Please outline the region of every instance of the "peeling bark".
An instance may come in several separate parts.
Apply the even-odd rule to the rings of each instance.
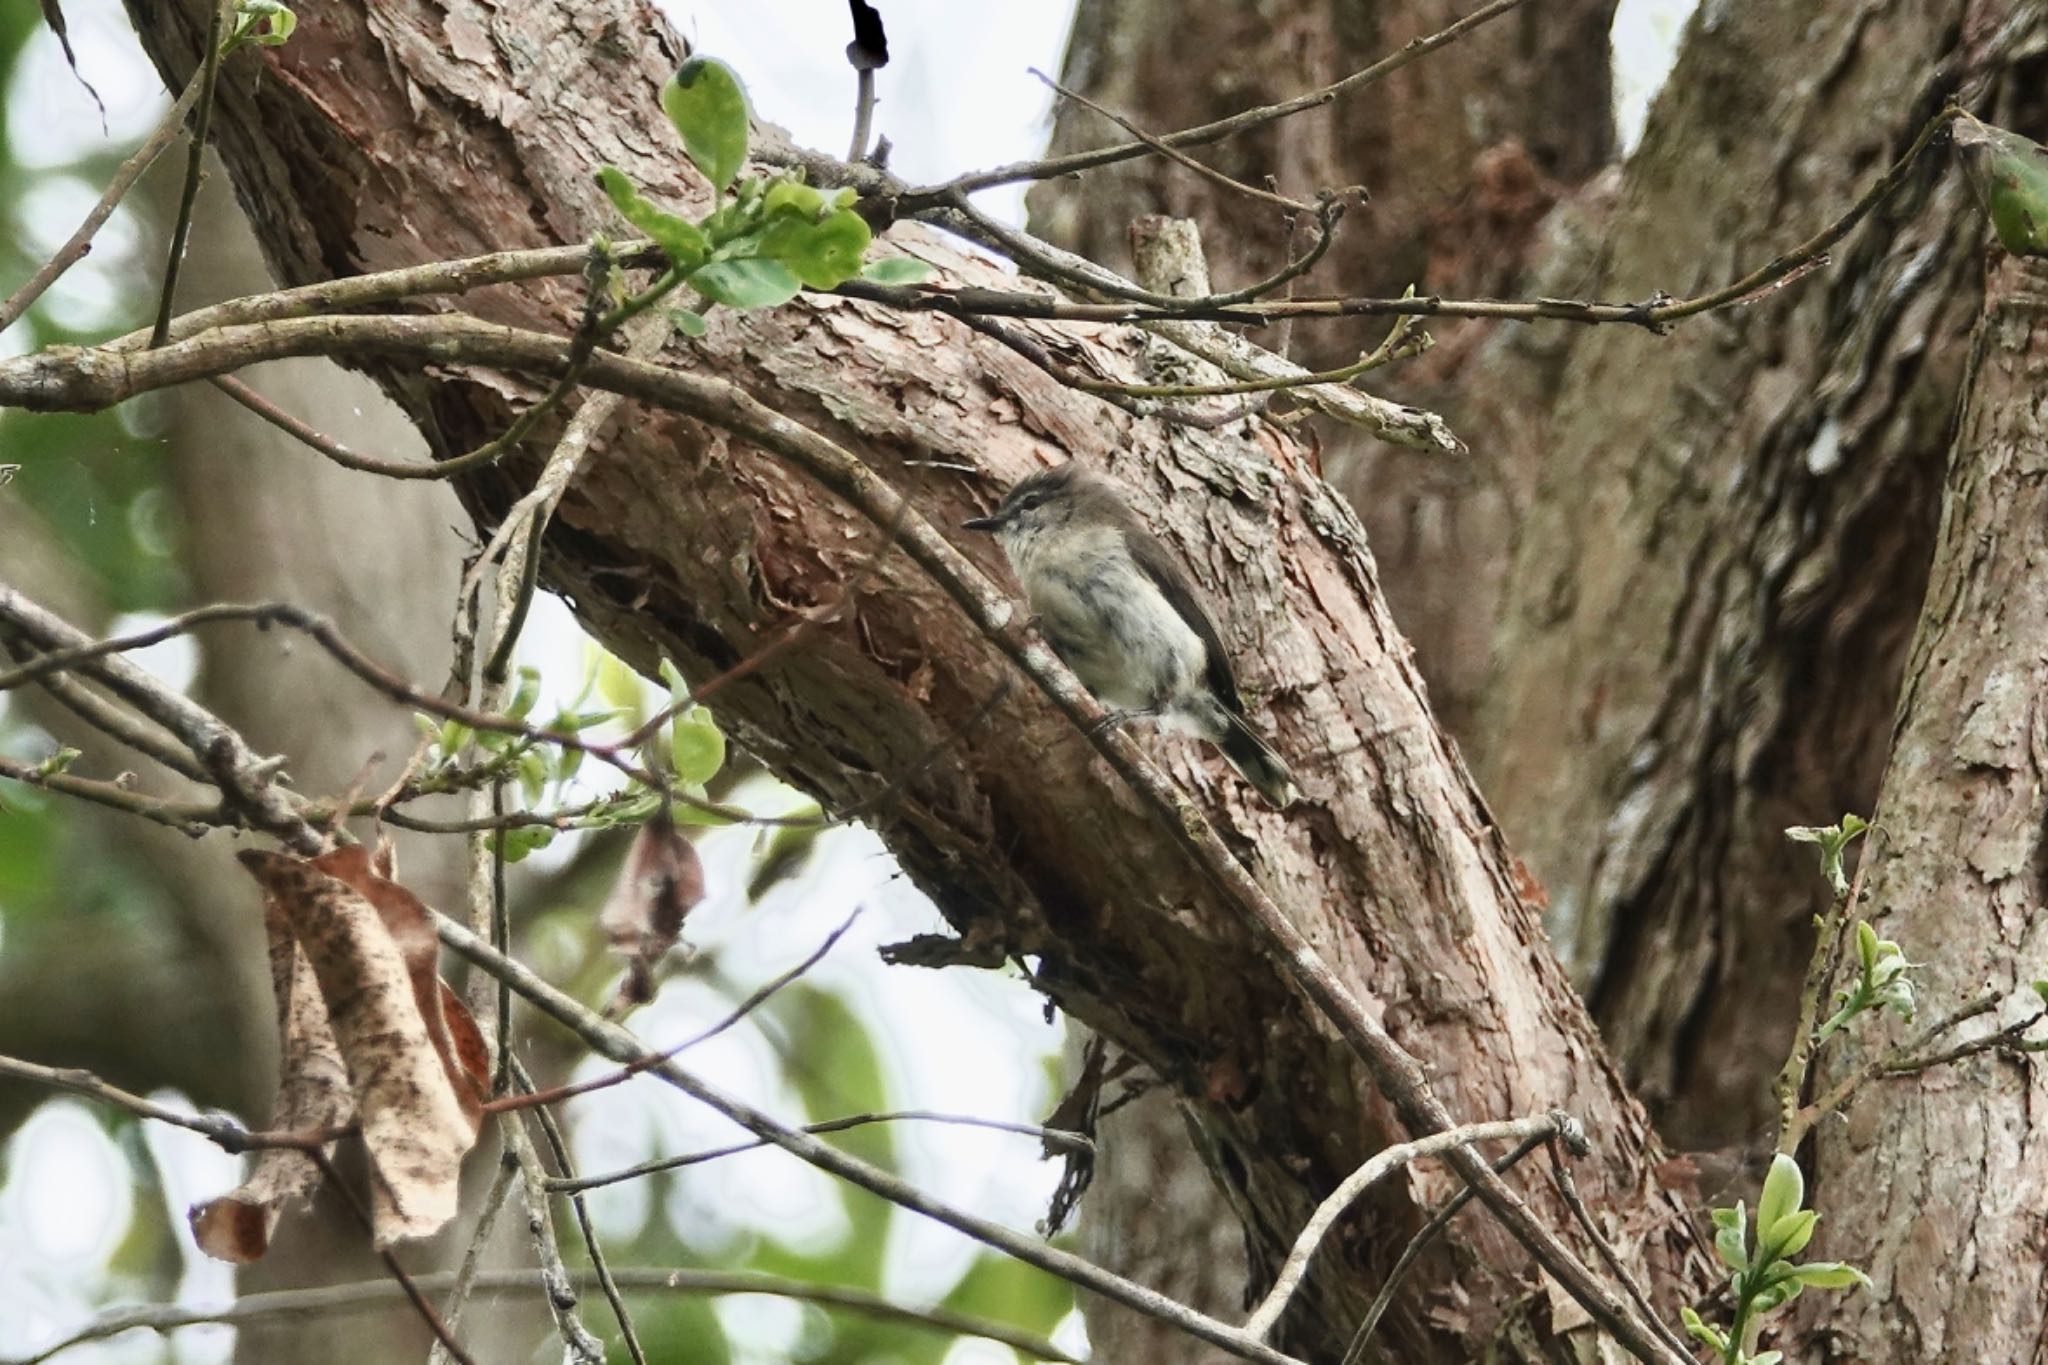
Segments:
[[[2048,268],[2007,260],[1993,272],[1975,346],[1924,611],[1911,654],[1869,875],[1868,917],[1913,960],[1924,1011],[1936,1016],[1989,989],[2006,993],[2001,1011],[1968,1028],[1980,1032],[2027,1017],[2042,1006],[2027,984],[2048,970],[2048,561]],[[2037,1060],[1991,1054],[1904,1078],[1869,1082],[1846,1119],[1820,1128],[1815,1203],[1824,1210],[1820,1255],[1855,1260],[1874,1278],[1874,1290],[1830,1305],[1824,1335],[1833,1362],[2039,1361],[2048,1317],[2041,1281],[2048,1258],[2048,1078]],[[1837,1078],[1912,1030],[1871,1023],[1856,1026],[1830,1068]]]
[[[903,317],[842,299],[809,298],[762,315],[716,315],[706,341],[675,352],[856,451],[943,525],[979,509],[1008,481],[1055,458],[1076,457],[1118,474],[1220,605],[1252,699],[1311,794],[1291,819],[1253,808],[1212,757],[1168,739],[1148,740],[1337,970],[1372,998],[1460,1118],[1524,1114],[1561,1103],[1586,1120],[1600,1151],[1581,1179],[1663,1285],[1685,1287],[1690,1242],[1651,1174],[1657,1147],[1552,956],[1485,807],[1428,708],[1356,521],[1280,431],[1171,432],[1059,387],[1019,358],[936,316]],[[1392,1119],[1353,1056],[1304,1010],[1164,832],[1041,698],[1019,690],[978,726],[975,712],[1007,676],[1001,657],[901,555],[886,557],[844,622],[720,694],[721,721],[780,776],[841,806],[901,782],[872,820],[963,936],[1041,960],[1039,983],[1061,1006],[1135,1052],[1187,1097],[1267,1256],[1292,1235],[1315,1200],[1393,1132]],[[671,202],[706,206],[655,105],[676,49],[650,8],[623,0],[502,7],[379,0],[309,13],[287,47],[239,57],[223,80],[222,149],[280,275],[293,282],[492,249],[575,240],[612,225],[590,173],[610,160]],[[729,667],[797,609],[836,599],[878,541],[876,530],[761,451],[674,414],[644,413],[608,433],[551,529],[543,572],[612,648],[645,668],[664,652],[695,678]],[[1420,1278],[1439,1298],[1407,1303],[1385,1331],[1389,1347],[1417,1360],[1464,1358],[1530,1286],[1525,1257],[1490,1220],[1464,1217]],[[1347,1227],[1286,1334],[1305,1351],[1337,1349],[1421,1203],[1447,1192],[1440,1173],[1418,1170]],[[444,452],[495,434],[534,384],[438,365],[424,372],[375,371]],[[486,317],[566,331],[578,305],[573,281],[486,290],[464,302]],[[1086,371],[1133,374],[1142,339],[1117,328],[1025,328]],[[174,80],[192,65],[203,6],[136,0],[137,27]],[[531,452],[463,486],[468,506],[488,524],[534,468]],[[892,236],[965,284],[998,279],[913,227]],[[1554,1198],[1526,1172],[1518,1182],[1562,1226]],[[944,758],[906,778],[925,749],[944,742]],[[984,478],[927,466],[973,460]]]

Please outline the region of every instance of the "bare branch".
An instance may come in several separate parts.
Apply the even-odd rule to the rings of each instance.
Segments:
[[[503,1115],[498,1126],[521,1171],[530,1234],[540,1264],[539,1273],[549,1307],[569,1358],[583,1365],[604,1365],[604,1348],[583,1323],[577,1311],[577,1297],[560,1252],[549,1209],[546,1186],[547,1176],[518,1113]],[[444,926],[453,922],[441,919]]]
[[[649,1071],[749,1130],[812,1165],[849,1181],[895,1204],[934,1219],[1008,1255],[1169,1324],[1238,1357],[1268,1365],[1302,1365],[1292,1357],[1247,1337],[1243,1332],[1060,1249],[946,1203],[914,1185],[786,1124],[706,1083],[671,1059],[657,1062]],[[649,1052],[631,1033],[609,1022],[444,915],[436,920],[443,943],[484,971],[508,984],[531,1004],[566,1027],[594,1051],[626,1066],[642,1060]]]
[[[1048,1151],[1095,1153],[1095,1143],[1083,1134],[1062,1129],[978,1117],[919,1110],[906,1110],[852,1115],[803,1125],[798,1131],[810,1134],[834,1133],[879,1122],[924,1121],[956,1126],[976,1127],[1038,1138]],[[576,1193],[668,1170],[684,1168],[771,1145],[773,1140],[764,1138],[672,1157],[654,1159],[600,1175],[551,1180],[549,1188],[559,1193]]]
[[[176,288],[188,240],[208,142],[219,66],[223,58],[227,26],[224,18],[234,0],[210,0],[208,29],[204,58],[198,78],[200,88],[189,156],[169,246],[158,310],[150,341],[152,349],[166,343],[175,303]]]
[[[298,852],[318,853],[327,841],[302,818],[292,795],[272,782],[276,765],[254,754],[240,735],[206,710],[118,654],[92,656],[81,664],[84,670],[146,716],[159,723],[188,748],[220,788],[225,801],[254,828],[273,834]],[[76,651],[93,648],[95,642],[74,627],[33,603],[12,587],[0,583],[0,634],[22,639],[45,651]]]
[[[72,235],[35,273],[0,306],[0,332],[13,325],[67,270],[91,252],[92,240],[140,176],[150,167],[175,139],[202,90],[204,71],[195,74],[144,144],[118,168],[101,197]]]
[[[1326,104],[1375,83],[1420,58],[1459,39],[1473,29],[1518,7],[1523,0],[1496,0],[1434,34],[1413,40],[1387,57],[1339,81],[1282,102],[1245,111],[1229,117],[1160,137],[1158,142],[1175,149],[1204,145]],[[942,185],[907,191],[905,197],[911,206],[931,202],[951,193],[969,193],[1009,183],[1050,179],[1151,154],[1155,148],[1141,141],[1091,151],[1013,164],[957,178]]]
[[[1662,1320],[1640,1282],[1631,1273],[1617,1251],[1595,1222],[1577,1187],[1564,1152],[1559,1150],[1560,1145],[1572,1145],[1562,1131],[1550,1141],[1549,1146],[1555,1183],[1581,1229],[1613,1276],[1624,1288],[1640,1313],[1669,1347],[1683,1357],[1690,1358],[1693,1348]],[[1579,1133],[1578,1149],[1572,1155],[1583,1155],[1586,1149],[1583,1133]]]
[[[612,1272],[622,1289],[641,1294],[762,1294],[809,1302],[870,1316],[998,1342],[1031,1357],[1067,1365],[1088,1363],[1045,1339],[1008,1326],[941,1308],[920,1309],[897,1304],[864,1290],[741,1271],[711,1271],[656,1267],[629,1267]],[[211,1307],[155,1305],[109,1309],[78,1330],[30,1355],[0,1365],[42,1365],[72,1348],[137,1330],[165,1332],[188,1326],[216,1324],[237,1325],[284,1317],[321,1317],[382,1307],[401,1294],[399,1287],[389,1280],[368,1280],[355,1283],[242,1295],[232,1303]],[[539,1272],[532,1270],[483,1271],[475,1277],[474,1288],[484,1292],[527,1291],[546,1287]],[[452,1287],[456,1275],[441,1271],[413,1277],[420,1289],[435,1292]],[[570,1275],[571,1284],[580,1287],[594,1283],[594,1275]]]
[[[1306,1276],[1312,1258],[1338,1220],[1372,1185],[1415,1159],[1444,1153],[1474,1143],[1500,1139],[1524,1140],[1556,1134],[1569,1117],[1555,1112],[1527,1118],[1474,1123],[1387,1147],[1364,1162],[1318,1205],[1297,1237],[1270,1290],[1248,1317],[1243,1329],[1249,1335],[1262,1340],[1269,1335]]]

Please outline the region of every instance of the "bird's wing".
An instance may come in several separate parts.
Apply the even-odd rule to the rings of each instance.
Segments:
[[[1210,687],[1231,711],[1242,714],[1243,709],[1230,661],[1210,614],[1196,593],[1189,575],[1168,548],[1156,536],[1140,525],[1127,524],[1123,529],[1132,558],[1170,604],[1203,642],[1206,653],[1206,677]]]

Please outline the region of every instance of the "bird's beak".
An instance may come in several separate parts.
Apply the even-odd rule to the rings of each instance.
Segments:
[[[1004,522],[1000,516],[991,516],[970,519],[962,523],[962,528],[971,530],[992,532],[998,530]]]

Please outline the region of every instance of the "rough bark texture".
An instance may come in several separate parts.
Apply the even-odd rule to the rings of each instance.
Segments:
[[[1552,417],[1542,483],[1518,545],[1475,762],[1491,801],[1551,894],[1553,931],[1608,1038],[1674,1143],[1704,1146],[1755,1141],[1768,1111],[1767,1077],[1791,1023],[1818,884],[1781,829],[1871,807],[1937,515],[1940,467],[1979,293],[1981,218],[1937,157],[1818,273],[1773,297],[1690,324],[1659,345],[1611,328],[1580,337]],[[2012,64],[2007,20],[2029,5],[1944,3],[1861,7],[1705,6],[1629,168],[1593,292],[1606,298],[1690,292],[1733,277],[1840,213],[1951,94],[2039,135],[2042,109],[1998,94],[2039,90],[2039,63]]]
[[[1605,200],[1599,194],[1540,230],[1550,207],[1604,169],[1614,149],[1608,31],[1614,0],[1568,0],[1523,6],[1356,96],[1195,153],[1203,160],[1255,186],[1271,174],[1293,196],[1363,183],[1372,200],[1348,215],[1329,254],[1299,286],[1302,293],[1398,294],[1405,286],[1455,296],[1576,291],[1589,265],[1581,252],[1557,249],[1583,239]],[[1464,461],[1399,449],[1347,428],[1322,427],[1320,459],[1366,525],[1397,620],[1415,648],[1440,716],[1462,737],[1486,675],[1492,620],[1515,517],[1536,477],[1540,425],[1559,335],[1448,320],[1430,325],[1439,346],[1423,358],[1370,377],[1370,389],[1442,412],[1473,451]],[[1326,85],[1471,12],[1465,0],[1417,0],[1364,4],[1307,0],[1251,5],[1231,0],[1081,0],[1061,83],[1155,132],[1186,127]],[[1218,287],[1237,288],[1268,275],[1311,240],[1305,224],[1291,237],[1276,211],[1157,158],[1038,185],[1029,196],[1033,230],[1096,260],[1128,261],[1127,228],[1139,215],[1165,213],[1200,220]],[[1291,342],[1300,359],[1319,366],[1343,364],[1378,341],[1385,328],[1369,321],[1295,328]],[[1053,151],[1080,150],[1125,136],[1097,115],[1067,102],[1056,111]],[[1546,262],[1541,282],[1523,278],[1534,260]]]
[[[1922,622],[1912,648],[1896,739],[1878,812],[1882,836],[1872,852],[1868,916],[1923,966],[1915,973],[1928,1014],[1939,1014],[1990,989],[2006,993],[2006,1005],[1972,1032],[2034,1015],[2042,1004],[2027,985],[2048,969],[2048,633],[2048,268],[2006,260],[1991,276],[1959,433],[1950,456],[1943,516]],[[1993,1055],[1867,1088],[1843,1124],[1824,1125],[1817,1160],[1816,1206],[1826,1209],[1823,1255],[1855,1258],[1874,1278],[1874,1290],[1828,1306],[1829,1361],[2041,1361],[2044,1327],[2043,1265],[2048,1262],[2048,1080],[2036,1059]],[[1865,1063],[1895,1030],[1861,1026],[1833,1063],[1836,1075]]]
[[[1373,200],[1348,214],[1327,257],[1300,285],[1302,292],[1397,293],[1408,284],[1444,294],[1570,294],[1583,284],[1612,185],[1587,189],[1613,150],[1607,31],[1613,0],[1547,1],[1493,23],[1365,93],[1194,154],[1253,185],[1271,174],[1288,194],[1365,183]],[[1496,601],[1516,515],[1535,485],[1544,412],[1573,332],[1447,320],[1431,324],[1436,350],[1369,379],[1374,391],[1442,411],[1474,451],[1462,461],[1392,447],[1348,428],[1317,422],[1318,459],[1364,523],[1395,619],[1412,645],[1440,720],[1464,742],[1487,667]],[[1062,84],[1156,132],[1190,126],[1330,83],[1470,11],[1469,4],[1424,0],[1362,5],[1303,0],[1250,7],[1235,0],[1081,0],[1061,75]],[[1198,220],[1216,288],[1235,288],[1266,276],[1309,241],[1304,228],[1292,239],[1275,211],[1161,159],[1145,159],[1034,187],[1029,196],[1033,231],[1098,260],[1129,262],[1132,224],[1160,212]],[[1160,1288],[1219,1292],[1207,1273],[1192,1285],[1140,1243],[1207,1242],[1238,1221],[1224,1197],[1158,1199],[1151,1177],[1189,1137],[1171,1104],[1148,1105],[1117,1128],[1122,1142],[1141,1144],[1145,1157],[1104,1167],[1082,1210],[1081,1235],[1128,1274],[1161,1274]],[[1151,1359],[1171,1348],[1163,1328],[1112,1310],[1090,1314],[1091,1341],[1112,1358]],[[1379,324],[1348,321],[1295,328],[1292,349],[1303,360],[1340,365],[1381,339]],[[1120,130],[1078,104],[1057,106],[1051,149],[1062,153],[1125,138]],[[1585,190],[1545,217],[1573,186]]]
[[[934,316],[906,318],[847,301],[810,299],[761,315],[720,314],[686,359],[855,449],[942,525],[978,508],[1006,481],[1056,458],[1075,457],[1116,472],[1221,603],[1259,715],[1303,775],[1310,802],[1288,818],[1255,809],[1211,757],[1162,738],[1152,745],[1334,966],[1376,1000],[1393,1035],[1423,1058],[1459,1116],[1522,1114],[1562,1102],[1586,1119],[1600,1150],[1581,1179],[1661,1280],[1677,1285],[1688,1243],[1650,1173],[1655,1144],[1550,953],[1485,809],[1428,709],[1355,519],[1278,432],[1172,433],[1063,390],[1018,357]],[[1187,1096],[1266,1256],[1295,1232],[1311,1202],[1389,1135],[1391,1120],[1356,1061],[1306,1014],[1156,821],[1094,764],[1090,748],[1027,688],[968,733],[1007,667],[930,582],[891,556],[843,623],[721,696],[721,718],[777,773],[838,806],[875,795],[934,743],[965,737],[879,805],[873,821],[958,930],[977,945],[1040,957],[1042,986],[1065,1007],[1140,1055]],[[577,239],[611,224],[590,174],[601,160],[621,164],[663,198],[703,208],[654,99],[676,49],[651,9],[621,0],[502,7],[379,2],[310,11],[287,47],[236,58],[216,121],[224,153],[280,276],[296,281],[493,249]],[[611,646],[644,666],[665,651],[692,677],[730,666],[794,609],[836,599],[877,540],[874,530],[767,455],[693,421],[649,412],[613,432],[563,506],[544,571]],[[1524,1258],[1489,1220],[1466,1217],[1422,1277],[1440,1297],[1406,1304],[1386,1333],[1404,1359],[1464,1358],[1527,1286]],[[1289,1338],[1319,1354],[1336,1348],[1415,1212],[1447,1182],[1416,1171],[1336,1241]],[[531,383],[440,368],[382,375],[443,451],[495,433]],[[137,0],[138,28],[172,80],[191,69],[201,7]],[[565,330],[578,304],[570,282],[466,299],[482,315]],[[1130,373],[1140,344],[1125,332],[1039,329],[1039,339],[1106,373]],[[533,466],[516,460],[465,491],[485,521]],[[997,279],[912,228],[895,236],[967,283]],[[978,460],[985,479],[910,463]],[[1555,1215],[1550,1197],[1527,1173],[1519,1179]]]

